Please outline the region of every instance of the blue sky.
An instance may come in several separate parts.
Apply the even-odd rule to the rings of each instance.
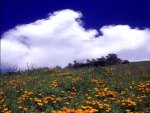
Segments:
[[[139,27],[141,28],[150,27],[150,13],[149,15],[150,9],[150,1],[148,0],[93,0],[42,0],[1,0],[1,19],[2,23],[1,28],[2,32],[3,32],[12,28],[19,24],[23,24],[32,22],[38,19],[41,19],[47,17],[47,14],[59,10],[66,9],[72,9],[77,11],[81,11],[84,16],[83,17],[84,23],[86,28],[98,28],[104,25],[119,24],[127,24],[134,27]]]
[[[133,61],[150,60],[150,14],[149,16],[150,8],[150,1],[148,0],[82,0],[16,0],[1,0],[1,64],[8,64],[14,66],[23,67],[23,68],[27,66],[27,64],[34,64],[38,67],[47,66],[57,66],[55,65],[66,66],[70,62],[77,59],[89,59],[101,57],[106,55],[110,53],[115,53],[119,55],[122,59],[127,59]]]

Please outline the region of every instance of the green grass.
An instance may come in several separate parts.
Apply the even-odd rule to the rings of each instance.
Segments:
[[[122,65],[117,65],[105,67],[93,67],[74,69],[50,69],[46,68],[42,69],[35,69],[22,72],[20,74],[8,75],[4,75],[0,76],[0,111],[3,113],[65,113],[104,113],[108,112],[113,113],[150,113],[150,61],[144,62],[139,62]]]

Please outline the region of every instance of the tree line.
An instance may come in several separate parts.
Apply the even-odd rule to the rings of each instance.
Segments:
[[[92,59],[92,60],[87,59],[86,62],[79,61],[75,60],[73,63],[69,63],[67,67],[68,68],[75,68],[88,67],[92,66],[97,67],[101,67],[113,65],[120,64],[127,64],[130,62],[127,60],[123,60],[119,58],[118,59],[118,55],[113,53],[109,54],[105,57],[102,56],[101,58]]]

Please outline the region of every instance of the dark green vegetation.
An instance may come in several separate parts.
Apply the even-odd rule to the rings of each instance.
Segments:
[[[84,62],[75,60],[73,64],[71,63],[69,63],[67,67],[70,68],[74,68],[89,67],[93,66],[96,67],[102,67],[114,65],[121,64],[127,64],[130,62],[127,60],[123,60],[119,58],[118,59],[118,55],[113,53],[109,54],[105,57],[102,56],[101,58],[92,59],[92,60],[87,59],[85,63],[85,60]]]
[[[73,68],[59,69],[50,69],[46,68],[42,69],[34,69],[11,75],[6,75],[0,76],[0,111],[3,113],[52,113],[104,113],[108,112],[113,113],[150,113],[150,62],[148,61],[146,62],[141,62],[125,64],[121,64],[112,66],[100,67],[92,67],[72,69]]]

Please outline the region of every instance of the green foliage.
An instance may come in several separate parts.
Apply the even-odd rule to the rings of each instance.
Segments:
[[[91,67],[75,69],[67,69],[69,68],[62,69],[58,68],[52,69],[45,68],[41,69],[33,69],[7,76],[1,76],[0,81],[0,111],[3,113],[25,113],[23,112],[30,113],[42,113],[40,112],[50,113],[50,112],[54,113],[57,111],[61,111],[61,113],[70,112],[75,112],[73,113],[79,112],[84,113],[87,109],[87,113],[89,112],[98,113],[102,112],[103,113],[107,112],[114,113],[129,113],[133,112],[142,113],[142,112],[146,113],[150,112],[150,66],[150,62],[141,62],[139,63],[131,63],[123,65],[123,64],[111,66],[103,67]]]

